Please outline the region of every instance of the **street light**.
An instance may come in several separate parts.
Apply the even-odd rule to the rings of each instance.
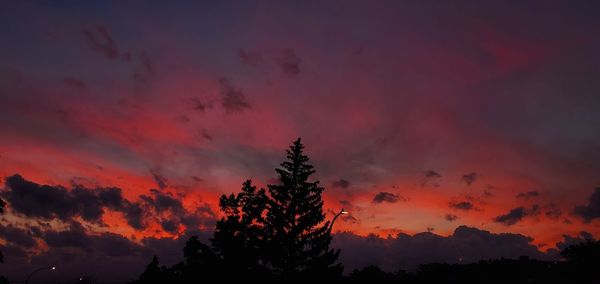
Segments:
[[[328,230],[328,233],[331,233],[332,228],[334,223],[339,216],[343,214],[349,214],[349,212],[342,208],[338,214],[336,214],[336,215],[333,219]]]
[[[26,280],[25,279],[25,284],[28,284],[32,276],[38,272],[44,270],[56,270],[56,267],[54,266],[50,266],[46,267],[42,267],[37,269],[30,273]]]

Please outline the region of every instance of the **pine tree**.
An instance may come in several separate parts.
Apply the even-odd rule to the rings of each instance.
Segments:
[[[319,186],[319,181],[309,181],[310,176],[315,172],[307,156],[303,154],[304,147],[299,137],[287,151],[287,158],[276,171],[279,177],[279,184],[268,185],[270,197],[268,210],[265,221],[266,225],[269,263],[274,273],[286,280],[308,279],[318,277],[336,276],[340,274],[342,269],[340,264],[335,263],[340,252],[329,248],[331,237],[328,228],[330,222],[324,222],[323,201],[321,196],[324,189]]]
[[[134,283],[140,283],[138,284],[147,283],[158,283],[158,281],[163,280],[164,280],[165,276],[164,273],[164,269],[160,268],[158,259],[156,255],[154,255],[152,260],[147,266],[144,272],[140,275],[139,279]]]

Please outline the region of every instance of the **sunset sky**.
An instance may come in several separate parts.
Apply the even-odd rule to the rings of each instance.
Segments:
[[[164,255],[165,262],[180,260],[181,240],[195,232],[208,237],[219,214],[217,203],[220,194],[238,191],[243,181],[251,178],[259,187],[274,182],[275,171],[291,142],[300,136],[323,187],[328,219],[343,207],[352,213],[336,221],[334,241],[342,250],[341,260],[349,263],[370,245],[379,246],[423,236],[454,241],[461,233],[518,238],[530,253],[550,258],[559,245],[575,238],[600,237],[600,149],[600,4],[596,1],[376,1],[147,1],[5,1],[0,4],[0,196],[8,205],[0,220],[0,244],[6,263],[0,265],[0,274],[22,275],[43,263],[60,262],[90,274],[102,275],[111,268],[86,269],[78,260],[116,259],[113,264],[130,263],[139,270],[105,277],[136,277],[154,254]],[[373,256],[369,261],[398,268],[392,256]]]

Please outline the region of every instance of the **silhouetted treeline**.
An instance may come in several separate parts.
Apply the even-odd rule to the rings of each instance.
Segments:
[[[195,237],[190,238],[183,249],[184,260],[170,267],[161,266],[156,255],[135,283],[213,283],[217,281],[225,283],[236,281],[267,283],[331,282],[336,283],[600,283],[600,241],[592,241],[570,246],[560,252],[565,261],[550,262],[534,260],[524,257],[518,260],[494,260],[468,264],[429,264],[420,266],[417,271],[409,272],[401,270],[395,273],[386,272],[375,266],[366,267],[343,276],[341,264],[337,263],[339,252],[330,248],[331,236],[331,224],[325,220],[321,195],[323,190],[318,181],[308,180],[314,171],[303,151],[303,146],[299,138],[287,151],[287,158],[276,171],[280,181],[274,185],[268,185],[268,189],[259,189],[249,180],[244,182],[239,193],[221,196],[219,206],[224,215],[217,223],[213,237],[208,244],[204,244]]]
[[[394,283],[403,284],[438,283],[456,284],[461,283],[469,284],[482,283],[540,283],[600,283],[600,241],[588,241],[580,244],[569,246],[561,253],[565,260],[561,261],[546,261],[532,260],[525,256],[518,260],[508,259],[492,260],[469,264],[442,264],[438,263],[422,265],[415,271],[409,272],[401,270],[393,273],[384,271],[377,266],[369,266],[362,269],[358,269],[346,276],[338,275],[334,278],[329,278],[328,282],[355,284],[369,283],[388,284]],[[219,275],[210,271],[219,271],[225,275],[224,280],[240,272],[232,268],[226,267],[217,267],[219,262],[218,257],[213,254],[206,254],[206,258],[199,258],[199,262],[189,262],[187,256],[185,262],[169,268],[160,268],[156,257],[150,264],[137,283],[188,283],[219,279]],[[263,275],[255,275],[253,280],[259,281],[263,283],[276,282],[277,278],[265,270]],[[201,244],[193,237],[187,245],[194,246]],[[194,278],[188,277],[188,272]]]
[[[430,264],[422,265],[414,272],[399,271],[395,273],[386,272],[375,266],[371,266],[358,270],[353,271],[349,276],[339,280],[345,283],[404,283],[408,284],[417,283],[474,283],[540,283],[600,283],[600,241],[589,240],[583,243],[569,246],[560,253],[566,259],[562,261],[547,261],[531,260],[527,257],[522,257],[517,260],[506,259],[485,261],[469,264]]]
[[[196,283],[210,279],[226,281],[250,280],[295,282],[300,281],[318,281],[339,279],[344,268],[336,261],[340,252],[330,248],[331,236],[331,224],[324,218],[322,194],[323,190],[318,181],[311,181],[310,176],[315,172],[307,157],[303,152],[304,146],[298,138],[287,151],[286,159],[276,170],[279,181],[275,184],[269,184],[267,190],[256,188],[249,179],[243,185],[240,193],[221,196],[219,206],[224,216],[217,222],[214,234],[208,245],[193,237],[184,246],[184,261],[168,268],[160,266],[156,256],[152,261],[136,283],[175,283]]]

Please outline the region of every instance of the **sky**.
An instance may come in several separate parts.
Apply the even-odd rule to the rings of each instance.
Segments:
[[[216,220],[221,216],[216,204],[220,195],[238,191],[246,178],[263,187],[275,180],[275,168],[285,159],[285,149],[300,136],[324,190],[325,209],[330,220],[342,207],[351,212],[335,223],[333,245],[342,249],[341,260],[348,269],[376,263],[390,270],[432,261],[475,261],[481,258],[528,255],[551,260],[564,245],[583,238],[600,238],[600,55],[600,5],[593,1],[46,1],[3,1],[0,5],[0,196],[8,205],[0,220],[0,242],[5,258],[0,273],[18,280],[36,267],[58,262],[78,273],[93,275],[103,281],[135,278],[155,253],[167,264],[179,260],[185,238],[198,233],[206,241]],[[64,278],[68,275],[56,273],[45,277]]]

